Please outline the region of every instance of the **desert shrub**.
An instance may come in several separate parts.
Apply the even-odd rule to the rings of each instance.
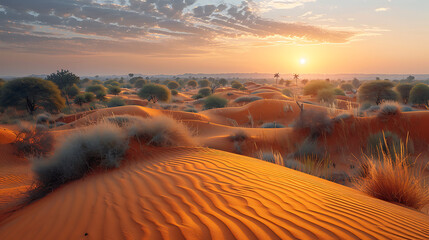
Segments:
[[[401,111],[404,112],[409,112],[414,111],[412,107],[408,106],[402,106]]]
[[[57,112],[65,106],[65,102],[61,95],[61,93],[57,86],[52,82],[38,78],[30,77],[23,78],[19,78],[6,82],[2,88],[0,99],[0,107],[15,107],[19,109],[26,109],[28,113],[32,114],[41,107],[46,111],[51,112]]]
[[[118,86],[109,86],[108,91],[109,94],[117,95],[121,92],[121,88]]]
[[[147,82],[145,79],[139,79],[135,81],[134,86],[136,88],[141,88],[148,83]]]
[[[171,95],[173,96],[177,96],[178,95],[178,91],[174,89],[172,90],[171,91]]]
[[[112,116],[104,118],[106,121],[120,127],[124,127],[129,125],[135,122],[141,121],[143,119],[140,117],[129,115],[115,115],[117,116]]]
[[[317,96],[318,101],[323,102],[329,103],[333,103],[335,99],[335,94],[333,89],[331,88],[326,88],[318,91]]]
[[[166,102],[170,100],[171,95],[170,90],[166,87],[162,85],[156,84],[148,84],[142,87],[138,93],[138,96],[143,99],[149,99],[153,97],[155,97],[160,101]]]
[[[332,130],[332,123],[326,111],[308,110],[304,110],[297,119],[292,125],[295,130],[307,129],[310,131],[309,134],[310,139],[316,139],[323,135],[330,134]]]
[[[362,103],[359,110],[361,111],[365,111],[369,109],[372,105],[371,103],[367,102],[363,103]]]
[[[200,94],[196,94],[196,95],[191,96],[191,98],[197,100],[203,98],[204,98],[204,96]]]
[[[423,172],[424,167],[411,166],[409,163],[409,155],[403,154],[396,154],[395,159],[389,154],[383,154],[378,158],[374,158],[370,156],[365,156],[362,162],[361,173],[355,180],[355,186],[360,190],[376,198],[386,201],[399,204],[419,210],[428,205],[429,203],[429,193],[427,184],[426,184]]]
[[[380,110],[380,106],[378,105],[374,105],[372,106],[371,106],[365,111],[370,112],[376,112]]]
[[[357,89],[358,88],[359,88],[361,84],[359,80],[355,78],[352,80],[352,83],[353,87]]]
[[[345,121],[344,120],[354,117],[353,116],[353,115],[349,113],[343,113],[339,115],[338,115],[332,119],[334,123],[335,122]]]
[[[223,86],[226,86],[228,84],[228,80],[227,80],[223,78],[222,77],[219,81],[219,84]]]
[[[111,98],[107,103],[107,106],[109,107],[113,107],[124,106],[125,104],[125,100],[120,97],[115,97]]]
[[[73,84],[73,85],[65,89],[65,94],[70,97],[72,98],[79,94],[80,92],[80,90],[76,84]]]
[[[314,81],[310,81],[307,85],[304,86],[304,92],[303,90],[304,95],[317,95],[318,92],[323,89],[328,89],[332,88],[332,85],[328,82],[320,80],[312,80]]]
[[[387,101],[389,102],[385,102],[380,105],[380,109],[377,115],[378,117],[383,118],[400,114],[401,110],[401,106],[396,102],[395,102]]]
[[[353,85],[349,83],[344,83],[340,85],[340,88],[345,91],[352,91],[353,89]]]
[[[104,84],[103,85],[108,88],[108,87],[113,86],[118,86],[119,88],[120,84],[118,81],[111,79],[108,80],[104,81]]]
[[[228,100],[224,98],[217,96],[210,96],[206,98],[204,102],[204,109],[222,108],[226,106],[228,102]]]
[[[388,154],[394,160],[396,156],[401,150],[404,150],[400,148],[405,141],[405,150],[407,154],[412,154],[414,151],[414,145],[412,141],[407,139],[404,141],[396,134],[389,131],[382,131],[377,133],[372,134],[368,137],[366,151],[369,156],[380,157],[384,154]]]
[[[260,127],[263,128],[285,128],[285,126],[276,122],[271,122],[269,123],[265,123]]]
[[[293,158],[298,159],[303,159],[309,157],[320,160],[324,158],[324,153],[321,147],[319,147],[317,141],[307,138],[298,146],[296,150],[293,154]]]
[[[270,151],[259,151],[256,157],[259,159],[264,160],[264,161],[284,166],[284,161],[283,157],[280,152],[275,152],[271,149]]]
[[[85,92],[83,96],[85,100],[85,103],[89,103],[94,101],[95,99],[95,95],[91,92],[87,92],[86,94]]]
[[[102,94],[106,95],[107,94],[106,89],[103,85],[99,84],[95,84],[97,85],[92,85],[87,87],[86,90],[86,92],[90,92],[96,95],[97,96],[98,94]]]
[[[240,88],[245,87],[239,82],[236,82],[232,83],[231,87],[237,89],[242,89]]]
[[[238,154],[242,154],[242,145],[249,137],[246,132],[245,132],[242,130],[238,130],[233,134],[228,137],[228,138],[232,143],[233,141],[234,147],[234,152]]]
[[[292,91],[289,89],[283,89],[282,92],[283,94],[289,97],[292,97],[293,95]]]
[[[203,97],[206,97],[211,95],[211,89],[207,87],[199,89],[198,94],[199,95]]]
[[[233,101],[236,103],[249,102],[251,102],[263,99],[262,97],[256,96],[242,96],[237,98]]]
[[[71,72],[70,71],[61,69],[62,70],[51,74],[46,77],[46,80],[51,81],[57,85],[60,90],[62,94],[66,99],[68,105],[68,97],[72,97],[76,96],[79,92],[79,90],[76,85],[80,83],[80,78],[76,75]]]
[[[195,108],[191,107],[189,107],[184,109],[183,110],[183,111],[188,112],[194,113],[198,113],[198,112]]]
[[[105,169],[118,167],[128,147],[128,141],[125,132],[115,125],[104,123],[89,128],[84,131],[68,136],[66,140],[55,150],[52,156],[47,159],[43,158],[35,159],[33,169],[37,180],[36,188],[30,192],[30,198],[33,200],[43,196],[67,182],[81,178],[91,171],[97,169]]]
[[[164,116],[157,116],[159,117],[147,118],[143,118],[139,121],[136,121],[128,127],[128,132],[129,136],[136,138],[139,142],[143,142],[150,145],[161,147],[189,146],[196,146],[197,144],[188,129],[182,124],[178,122],[171,118]]]
[[[180,87],[179,83],[178,83],[175,81],[170,81],[167,85],[168,88],[172,90],[172,89],[176,89]]]
[[[36,117],[36,124],[47,124],[52,121],[52,116],[48,113],[45,112],[45,113],[38,114]]]
[[[363,83],[360,87],[358,91],[358,98],[359,102],[369,102],[377,105],[381,103],[382,101],[387,100],[392,100],[394,101],[398,99],[398,93],[396,93],[393,89],[392,91],[393,85],[393,83],[387,80],[377,80],[373,81],[370,81]]]
[[[204,79],[199,81],[198,80],[198,84],[200,88],[209,87],[210,85],[210,81],[206,80],[208,79]]]
[[[428,106],[429,96],[429,86],[425,84],[421,83],[416,85],[411,89],[409,99],[410,103],[417,105],[424,105]]]
[[[334,91],[334,95],[339,96],[345,96],[345,92],[341,89],[337,88],[334,88],[333,91]]]
[[[413,87],[413,85],[408,83],[399,83],[395,88],[396,90],[399,94],[404,104],[407,104],[409,99],[411,90]]]
[[[80,94],[78,95],[74,98],[73,102],[78,105],[81,106],[85,103],[86,103],[86,100],[84,94]]]
[[[13,144],[16,148],[18,155],[25,156],[41,156],[45,155],[51,151],[53,147],[54,141],[52,134],[48,131],[48,127],[44,125],[40,125],[38,124],[34,126],[19,124],[19,130],[16,139]]]
[[[190,88],[191,87],[195,88],[197,86],[197,82],[195,80],[191,80],[187,82],[187,84]]]
[[[139,80],[144,80],[143,77],[132,77],[129,81],[130,84],[134,84]]]

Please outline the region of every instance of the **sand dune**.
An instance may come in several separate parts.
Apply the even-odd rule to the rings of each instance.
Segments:
[[[132,157],[137,161],[130,161],[119,169],[92,175],[67,185],[36,202],[14,213],[0,224],[0,239],[193,239],[429,239],[429,216],[369,197],[355,190],[279,166],[254,159],[209,149],[152,149],[141,154],[138,149],[131,149]]]

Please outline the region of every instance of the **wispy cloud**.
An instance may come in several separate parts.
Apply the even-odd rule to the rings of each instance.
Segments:
[[[377,12],[385,12],[389,10],[389,8],[383,7],[382,8],[378,8],[374,10]]]
[[[245,1],[238,5],[226,4],[212,4],[202,5],[195,0],[162,0],[142,1],[138,0],[118,1],[110,1],[72,0],[0,0],[0,48],[5,49],[12,49],[20,51],[49,53],[58,52],[75,54],[105,52],[127,52],[132,53],[162,55],[168,52],[176,55],[205,53],[219,44],[228,45],[228,39],[255,39],[280,38],[284,41],[291,40],[295,42],[301,39],[303,43],[343,43],[349,41],[356,33],[352,31],[343,31],[301,23],[276,21],[263,18],[259,16],[257,6],[251,1]],[[282,6],[287,9],[315,0],[297,0],[295,1],[269,1],[276,6]]]

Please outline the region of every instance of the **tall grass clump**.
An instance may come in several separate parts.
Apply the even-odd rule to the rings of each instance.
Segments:
[[[400,148],[392,152],[383,152],[377,157],[364,155],[362,163],[363,173],[355,179],[355,186],[360,190],[376,198],[386,201],[403,205],[410,208],[420,210],[429,203],[429,193],[428,186],[424,178],[423,172],[425,168],[420,166],[416,166],[410,159],[406,145],[401,141]],[[393,159],[392,155],[396,156]]]
[[[380,106],[380,109],[377,115],[377,117],[382,118],[389,118],[387,117],[392,116],[399,115],[401,112],[401,107],[397,102],[391,101],[385,101],[387,102],[383,102]]]
[[[234,149],[235,153],[240,154],[242,154],[242,146],[245,141],[249,138],[248,134],[242,130],[238,130],[233,134],[228,137],[231,142],[233,142],[234,146]]]
[[[123,98],[119,97],[115,97],[111,98],[107,103],[108,108],[109,107],[113,107],[124,106],[125,104],[125,102]]]
[[[136,139],[141,143],[146,143],[146,145],[161,147],[189,146],[197,146],[196,142],[189,130],[182,123],[178,122],[171,118],[164,116],[159,116],[151,118],[142,118],[138,121],[134,121],[133,123],[128,126],[128,135]]]
[[[388,131],[382,131],[377,133],[369,135],[367,142],[366,154],[367,154],[376,158],[380,158],[383,154],[391,154],[391,157],[394,161],[396,158],[396,154],[401,148],[401,144],[405,144],[406,148],[407,154],[414,154],[414,145],[412,140],[407,137],[404,143],[398,135],[392,132]]]
[[[283,166],[285,166],[284,160],[282,154],[278,152],[276,152],[272,149],[268,151],[262,151],[262,150],[257,153],[257,158],[272,163]]]
[[[83,177],[90,172],[96,169],[106,169],[118,167],[128,147],[128,140],[127,136],[123,130],[117,126],[112,124],[103,123],[88,128],[84,131],[76,133],[68,137],[55,151],[51,157],[47,158],[38,158],[34,159],[34,164],[33,168],[36,179],[36,187],[30,191],[30,199],[34,200],[43,196],[57,188],[63,184]]]
[[[322,136],[331,133],[333,128],[333,124],[326,111],[308,110],[304,110],[306,111],[302,111],[299,117],[292,125],[295,130],[308,129],[309,131],[309,137],[313,140],[317,139]]]

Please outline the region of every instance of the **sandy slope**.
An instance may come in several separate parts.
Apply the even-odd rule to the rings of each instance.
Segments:
[[[178,149],[151,149],[142,154],[136,149],[132,149],[129,157],[138,161],[130,161],[119,169],[104,173],[95,174],[62,187],[44,198],[16,212],[0,224],[0,239],[195,239],[429,239],[429,216],[392,204],[368,197],[357,191],[279,166],[254,159],[209,149]]]

